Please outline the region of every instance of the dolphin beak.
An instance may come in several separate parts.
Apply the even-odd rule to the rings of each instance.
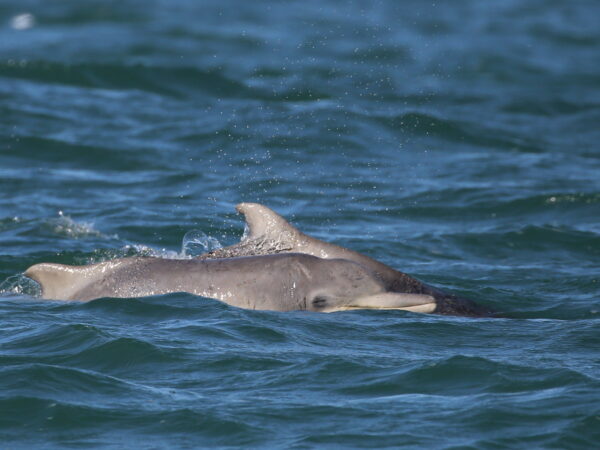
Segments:
[[[431,313],[436,309],[437,305],[433,296],[422,294],[408,294],[388,292],[354,299],[347,305],[334,309],[338,311],[342,310],[363,309],[395,309],[421,313]]]

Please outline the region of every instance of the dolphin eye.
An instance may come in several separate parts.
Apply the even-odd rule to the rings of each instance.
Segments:
[[[316,296],[312,301],[312,303],[313,307],[318,308],[322,308],[326,306],[327,302],[327,298],[323,296]]]

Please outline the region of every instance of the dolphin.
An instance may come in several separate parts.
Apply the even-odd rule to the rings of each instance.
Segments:
[[[86,266],[71,266],[49,263],[35,264],[24,273],[41,285],[43,299],[88,300],[103,297],[136,297],[181,292],[217,299],[242,308],[276,310],[280,311],[305,310],[328,312],[352,309],[401,309],[416,312],[468,316],[489,316],[493,313],[469,300],[444,292],[358,252],[308,236],[297,229],[278,214],[266,206],[255,203],[241,203],[235,207],[246,219],[247,233],[239,243],[207,253],[190,260],[178,260],[155,258],[124,258]]]
[[[328,312],[358,309],[399,309],[424,313],[432,312],[436,307],[435,299],[429,295],[394,293],[388,292],[383,282],[368,269],[354,262],[344,259],[325,259],[298,253],[288,253],[257,256],[245,256],[228,258],[183,260],[133,257],[120,259],[84,266],[73,266],[49,263],[35,264],[24,273],[41,285],[43,298],[52,299],[85,301],[103,297],[129,298],[164,294],[176,292],[187,292],[199,296],[217,299],[234,306],[251,309],[284,311],[301,310]]]

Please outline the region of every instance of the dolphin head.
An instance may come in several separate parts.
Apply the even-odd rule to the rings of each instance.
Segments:
[[[386,288],[385,283],[378,278],[376,274],[360,264],[344,259],[326,259],[315,258],[319,267],[313,267],[311,289],[308,290],[305,303],[307,311],[326,312],[344,311],[358,309],[393,309],[424,313],[432,313],[437,307],[436,301],[433,295],[389,292]]]

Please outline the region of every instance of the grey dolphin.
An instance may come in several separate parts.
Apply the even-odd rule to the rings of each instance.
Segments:
[[[236,206],[237,211],[245,216],[248,234],[240,243],[199,256],[203,259],[212,258],[223,258],[247,255],[279,254],[289,252],[302,253],[326,259],[345,259],[360,264],[374,273],[383,283],[387,291],[391,292],[409,294],[416,294],[435,297],[436,307],[433,313],[452,315],[477,316],[489,316],[493,314],[490,310],[482,307],[470,300],[446,293],[358,252],[308,236],[293,226],[281,216],[266,206],[256,203],[241,203]]]
[[[382,281],[364,266],[346,259],[325,259],[305,254],[287,253],[281,254],[211,259],[178,260],[155,258],[125,258],[84,266],[72,266],[49,263],[36,264],[28,269],[24,274],[41,284],[43,298],[67,300],[89,300],[102,297],[137,297],[187,291],[192,294],[216,299],[241,308],[284,311],[303,310],[326,312],[355,309],[401,309],[415,312],[430,313],[437,307],[433,297],[428,295],[389,292]]]

